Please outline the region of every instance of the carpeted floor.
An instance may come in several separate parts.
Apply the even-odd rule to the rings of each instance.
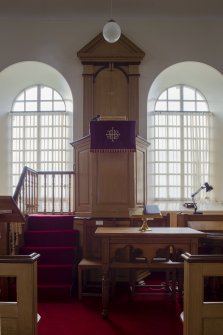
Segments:
[[[135,296],[130,298],[129,291],[129,285],[116,286],[115,295],[111,300],[109,307],[109,318],[105,321],[101,316],[101,297],[84,297],[82,302],[77,300],[77,283],[75,279],[75,271],[77,267],[78,232],[73,230],[73,218],[64,216],[42,216],[36,215],[29,217],[28,228],[25,234],[25,244],[21,249],[21,253],[25,254],[35,251],[40,253],[41,257],[38,263],[38,312],[41,318],[38,324],[38,335],[153,335],[182,335],[182,324],[180,318],[181,309],[179,303],[171,301],[170,297],[163,294],[156,296]],[[152,281],[152,276],[149,276],[149,280]],[[73,295],[70,294],[73,286]],[[160,277],[155,279],[160,281]]]
[[[82,302],[75,300],[69,303],[45,303],[39,304],[38,311],[41,315],[41,319],[38,325],[38,335],[102,335],[100,334],[110,335],[183,335],[183,330],[182,323],[180,319],[180,307],[177,303],[173,302],[168,298],[163,297],[158,299],[154,297],[148,298],[137,298],[129,299],[128,295],[122,294],[112,299],[109,308],[109,317],[106,321],[101,318],[101,297],[85,297]]]
[[[79,232],[73,229],[73,215],[42,215],[38,214],[29,216],[27,225],[28,229],[24,233],[24,244],[20,249],[20,254],[29,254],[33,252],[39,253],[40,257],[38,261],[38,299],[43,302],[62,301],[69,300],[72,292],[75,288],[76,284],[78,256],[79,236]]]

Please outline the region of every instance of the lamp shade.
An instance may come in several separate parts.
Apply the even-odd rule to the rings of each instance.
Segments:
[[[206,192],[208,192],[214,189],[213,188],[213,187],[206,182],[205,181],[204,185],[206,189]]]
[[[103,30],[103,36],[106,41],[110,43],[114,43],[118,41],[121,35],[121,29],[119,25],[113,20],[110,20],[104,25]]]

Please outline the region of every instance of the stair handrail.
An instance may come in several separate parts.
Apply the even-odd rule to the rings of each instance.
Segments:
[[[36,171],[26,166],[25,165],[23,169],[13,196],[13,198],[17,204],[23,214],[39,213],[73,213],[73,181],[74,171]],[[47,206],[47,204],[49,197],[47,194],[48,189],[51,188],[52,199],[51,200],[51,207]],[[55,180],[56,176],[58,176],[60,185],[56,184]],[[55,190],[57,187],[57,209],[55,203],[56,201]],[[67,203],[64,207],[65,198]],[[41,188],[41,192],[39,192],[39,188]],[[66,197],[65,194],[65,188],[66,190]]]
[[[13,198],[16,203],[18,202],[19,195],[23,184],[24,182],[25,177],[27,172],[28,167],[26,166],[25,165],[21,174],[17,185],[13,195]]]
[[[26,166],[24,166],[14,193],[13,198],[17,204],[20,210],[23,214],[33,213],[38,212],[38,172]]]
[[[19,196],[19,195],[21,192],[21,190],[24,184],[25,179],[27,175],[28,170],[29,171],[35,173],[36,173],[38,172],[26,166],[24,166],[21,174],[17,185],[13,195],[13,199],[16,201],[14,202],[18,202]]]

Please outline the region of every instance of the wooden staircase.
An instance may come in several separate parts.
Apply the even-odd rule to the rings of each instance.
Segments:
[[[76,290],[77,267],[78,259],[79,237],[79,232],[73,229],[73,215],[29,215],[27,222],[27,229],[24,233],[24,244],[20,249],[19,254],[29,254],[33,252],[40,254],[40,258],[38,262],[37,280],[38,296],[39,301],[64,301],[72,298]]]

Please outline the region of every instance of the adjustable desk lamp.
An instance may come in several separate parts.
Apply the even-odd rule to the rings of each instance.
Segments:
[[[210,186],[207,182],[205,183],[203,183],[205,184],[201,186],[196,192],[191,195],[193,204],[194,206],[194,213],[192,214],[204,214],[201,212],[197,212],[197,205],[194,198],[202,189],[206,189],[206,192],[208,192],[214,189],[212,188],[214,187]]]

